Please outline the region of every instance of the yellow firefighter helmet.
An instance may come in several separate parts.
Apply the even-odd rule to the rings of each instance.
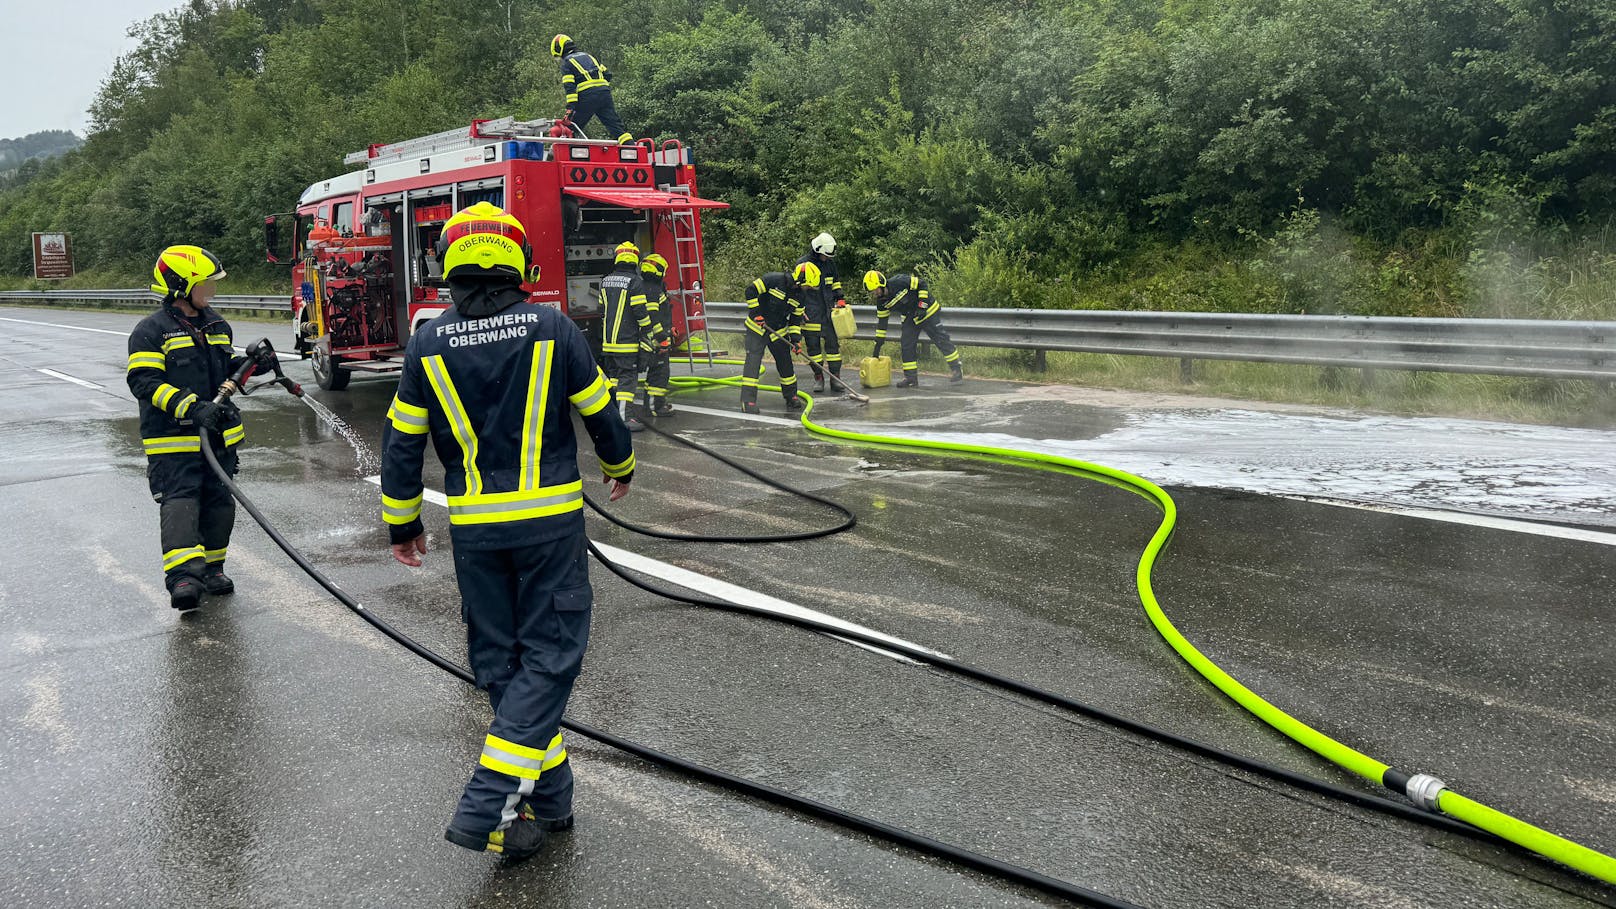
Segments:
[[[172,245],[163,250],[154,266],[154,280],[150,290],[168,297],[189,298],[196,286],[204,281],[221,279],[227,276],[221,262],[214,254],[198,246],[190,245]]]

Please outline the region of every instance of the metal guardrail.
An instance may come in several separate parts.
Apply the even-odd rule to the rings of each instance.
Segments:
[[[1190,313],[943,308],[942,320],[954,342],[961,346],[1025,349],[1038,352],[1061,351],[1176,358],[1183,363],[1186,376],[1193,360],[1227,360],[1373,369],[1392,369],[1607,381],[1616,380],[1616,322]],[[156,296],[140,290],[0,291],[0,303],[149,304]],[[212,304],[219,309],[291,313],[287,296],[218,295]],[[704,304],[710,330],[738,332],[744,329],[744,303],[708,301]],[[855,306],[859,340],[873,340],[874,307]],[[888,338],[895,343],[900,331],[900,320],[893,320]]]
[[[1193,360],[1229,360],[1375,369],[1388,369],[1616,381],[1616,322],[1192,313],[945,308],[940,311],[944,326],[956,345],[1179,358],[1186,373]],[[723,331],[742,331],[745,311],[743,304],[707,302],[709,329]],[[859,340],[873,340],[874,307],[855,306]],[[901,320],[894,319],[889,327],[889,343],[899,336]]]
[[[139,290],[88,290],[10,291],[0,292],[0,303],[86,304],[105,307],[121,304],[135,306],[154,305],[160,298],[152,292]],[[289,295],[236,295],[220,294],[215,296],[210,305],[214,308],[227,311],[252,311],[291,314],[291,303]]]

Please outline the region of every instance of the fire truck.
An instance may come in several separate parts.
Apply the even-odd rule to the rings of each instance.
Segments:
[[[699,197],[691,154],[678,140],[617,142],[550,136],[555,120],[472,120],[471,126],[353,152],[344,161],[355,170],[309,186],[294,211],[265,218],[265,240],[270,262],[292,265],[295,350],[312,364],[321,389],[345,389],[354,372],[393,372],[401,368],[403,348],[413,331],[452,305],[434,245],[447,219],[462,208],[485,200],[508,211],[523,223],[534,255],[524,287],[531,301],[559,308],[583,328],[598,351],[600,323],[599,282],[613,267],[615,246],[633,240],[645,255],[659,252],[669,263],[666,277],[675,347],[708,349],[703,303],[704,271],[701,214],[728,205]]]

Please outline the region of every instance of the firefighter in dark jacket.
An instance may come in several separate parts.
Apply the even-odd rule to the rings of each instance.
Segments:
[[[890,316],[896,314],[902,319],[900,346],[904,378],[896,387],[915,387],[919,385],[917,348],[919,335],[923,330],[942,354],[951,371],[950,383],[963,382],[963,373],[959,353],[941,323],[939,302],[932,299],[925,281],[917,276],[897,274],[888,279],[882,272],[871,270],[864,275],[863,284],[874,296],[878,321],[873,356],[879,357],[887,332],[887,323]]]
[[[615,501],[627,493],[635,466],[630,437],[611,401],[609,385],[576,325],[555,309],[530,302],[520,286],[532,255],[518,220],[489,203],[477,203],[448,220],[438,244],[454,306],[412,334],[383,439],[382,502],[396,560],[417,567],[426,548],[421,518],[423,461],[428,438],[443,466],[453,554],[475,682],[488,692],[494,713],[478,763],[445,834],[455,844],[520,860],[539,851],[548,833],[572,827],[573,776],[559,724],[588,642],[592,597],[587,571],[580,473],[571,412],[580,413]]]
[[[796,393],[796,379],[792,355],[801,351],[801,326],[805,320],[801,298],[804,284],[818,282],[817,268],[811,264],[797,265],[791,276],[778,272],[771,272],[754,281],[746,290],[747,320],[744,334],[746,358],[742,376],[741,411],[758,414],[757,391],[764,368],[763,358],[765,351],[772,353],[780,380],[780,388],[789,411],[798,411],[804,408]]]
[[[840,340],[830,322],[831,310],[847,305],[834,258],[836,242],[828,232],[823,232],[811,240],[810,251],[799,260],[798,265],[814,264],[821,275],[817,287],[805,287],[803,304],[805,312],[803,331],[804,344],[814,377],[813,391],[825,390],[824,370],[840,378],[842,366]]]
[[[199,427],[207,429],[221,466],[234,476],[238,462],[236,448],[245,436],[239,413],[231,403],[216,404],[211,400],[242,359],[234,356],[231,326],[208,305],[225,271],[217,257],[198,246],[176,245],[163,250],[155,266],[152,290],[164,295],[162,308],[139,322],[128,339],[127,385],[140,404],[140,426],[151,494],[159,505],[162,564],[172,606],[184,613],[199,607],[202,594],[232,594],[235,585],[223,571],[236,508],[228,490],[202,459]]]
[[[602,351],[606,374],[614,386],[617,405],[630,431],[643,431],[646,414],[635,400],[641,354],[648,351],[652,324],[648,310],[646,289],[641,277],[639,251],[633,242],[625,242],[616,247],[614,268],[600,281],[600,300],[603,314]]]
[[[551,55],[559,60],[567,111],[566,118],[572,125],[581,129],[591,119],[597,116],[612,138],[623,144],[633,142],[633,136],[626,128],[615,109],[609,81],[610,71],[589,53],[579,50],[568,35],[558,34],[551,39]]]
[[[651,321],[651,334],[642,341],[642,362],[646,376],[646,401],[642,415],[646,411],[656,417],[672,417],[674,410],[669,400],[670,356],[672,344],[671,307],[665,285],[665,277],[668,264],[664,257],[654,253],[643,258],[641,265],[641,278],[645,290],[647,313]]]

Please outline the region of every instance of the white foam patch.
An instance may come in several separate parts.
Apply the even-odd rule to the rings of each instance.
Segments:
[[[1104,464],[1162,484],[1237,489],[1263,494],[1332,500],[1329,504],[1379,505],[1435,518],[1418,510],[1440,510],[1444,520],[1465,520],[1454,511],[1508,518],[1561,521],[1616,528],[1616,432],[1449,419],[1331,416],[1234,410],[1226,411],[1148,411],[1123,414],[1124,426],[1093,439],[1033,439],[998,433],[918,431],[904,424],[867,430],[933,440],[1029,450]],[[1519,521],[1501,527],[1520,530]]]

